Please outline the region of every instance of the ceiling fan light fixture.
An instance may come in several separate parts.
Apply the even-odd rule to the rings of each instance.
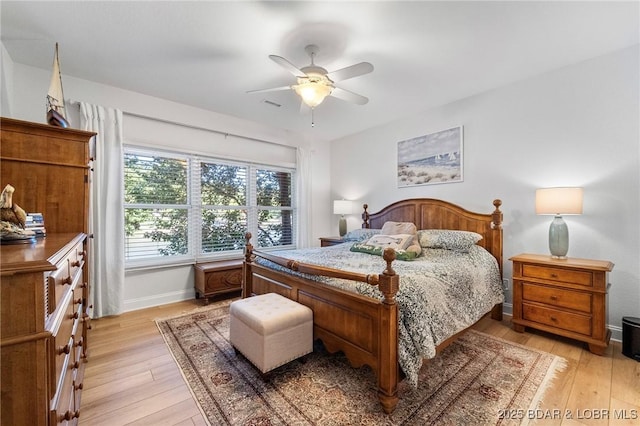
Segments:
[[[298,78],[298,84],[293,86],[294,91],[299,95],[304,103],[311,108],[313,108],[322,103],[325,98],[331,94],[333,87],[326,77],[322,76],[318,78]]]

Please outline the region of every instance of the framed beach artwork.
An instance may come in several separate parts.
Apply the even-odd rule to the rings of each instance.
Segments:
[[[463,181],[463,126],[455,127],[398,142],[397,161],[397,171],[398,187],[407,187],[422,185],[459,182]]]

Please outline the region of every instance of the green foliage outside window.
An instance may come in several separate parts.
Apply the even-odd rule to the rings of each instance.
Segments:
[[[193,241],[195,251],[201,255],[240,250],[245,246],[245,232],[253,229],[258,247],[288,246],[293,244],[292,172],[276,170],[244,164],[235,164],[151,154],[138,151],[125,152],[125,215],[126,259],[131,260],[167,256],[190,255],[189,241],[190,227],[198,227],[201,234],[199,241]],[[199,176],[197,181],[189,179],[192,173]]]

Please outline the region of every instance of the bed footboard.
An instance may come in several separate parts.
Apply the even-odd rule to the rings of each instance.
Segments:
[[[314,339],[320,339],[330,353],[340,351],[344,353],[352,366],[359,367],[366,364],[372,368],[377,377],[378,397],[385,413],[393,412],[398,402],[399,365],[398,360],[398,306],[394,298],[399,288],[399,277],[391,267],[396,253],[391,249],[386,250],[383,257],[387,264],[385,270],[380,274],[359,274],[296,262],[266,253],[255,251],[250,243],[251,234],[248,233],[243,270],[243,298],[271,292],[280,294],[312,309],[314,318]],[[255,262],[255,257],[261,257],[276,263],[288,269],[306,274],[327,276],[365,282],[378,287],[384,296],[382,301],[322,284],[296,275],[291,275],[268,268]]]

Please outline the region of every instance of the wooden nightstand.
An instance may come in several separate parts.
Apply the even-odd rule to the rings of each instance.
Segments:
[[[554,259],[547,255],[521,254],[510,259],[513,263],[513,326],[516,331],[523,332],[526,326],[586,342],[591,352],[602,356],[609,342],[611,333],[606,327],[607,308],[608,273],[613,269],[614,263],[607,261],[573,258],[563,259]]]
[[[325,247],[330,246],[341,244],[345,242],[341,237],[335,236],[337,237],[320,237],[321,247]]]
[[[243,259],[235,259],[224,261],[216,261],[204,263],[198,263],[194,265],[195,277],[195,289],[196,299],[204,297],[204,303],[208,305],[208,298],[216,295],[240,291],[242,288],[242,275]]]

